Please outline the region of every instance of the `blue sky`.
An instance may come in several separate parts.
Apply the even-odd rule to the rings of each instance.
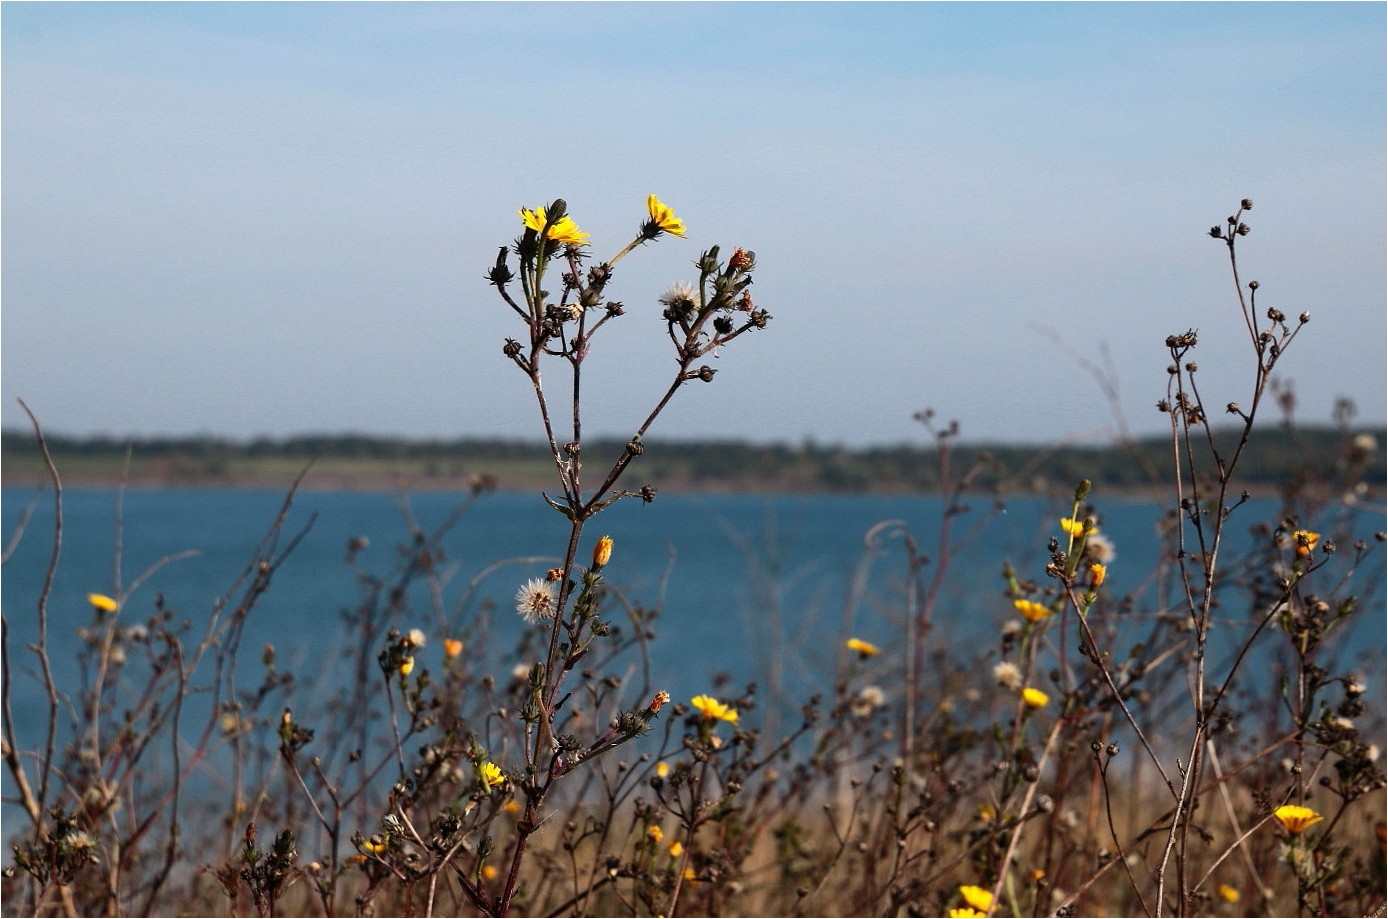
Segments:
[[[1303,421],[1328,421],[1337,396],[1354,398],[1366,425],[1385,419],[1385,5],[1376,3],[1095,4],[775,3],[6,4],[0,7],[3,425],[22,425],[21,396],[51,430],[65,433],[274,435],[347,431],[429,437],[539,435],[529,385],[499,352],[504,338],[522,331],[482,278],[498,248],[518,233],[516,209],[564,197],[601,258],[626,244],[654,191],[688,222],[689,239],[664,239],[624,261],[610,290],[628,313],[595,342],[586,377],[587,433],[626,435],[639,423],[674,371],[655,300],[711,244],[757,251],[756,300],[775,317],[768,329],[723,350],[714,384],[687,386],[652,435],[875,444],[923,439],[912,413],[929,406],[975,440],[1100,441],[1117,427],[1107,399],[1074,355],[1113,367],[1124,422],[1139,434],[1162,429],[1167,334],[1199,328],[1202,393],[1212,406],[1249,401],[1254,364],[1221,245],[1204,234],[1250,195],[1255,201],[1239,262],[1265,305],[1314,317],[1281,365]]]

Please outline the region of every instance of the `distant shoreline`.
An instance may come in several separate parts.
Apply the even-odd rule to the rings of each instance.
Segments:
[[[940,452],[930,445],[849,449],[830,445],[755,445],[738,442],[648,442],[627,470],[621,486],[633,491],[648,483],[661,492],[683,494],[936,494],[968,475],[970,495],[1069,493],[1082,478],[1104,492],[1153,498],[1171,495],[1170,439],[1150,438],[1095,447],[951,444],[948,449],[949,479],[942,478]],[[110,438],[74,438],[48,434],[46,442],[66,488],[285,490],[306,470],[300,490],[316,492],[556,492],[556,460],[540,445],[498,440],[414,441],[353,435],[304,437],[241,443],[213,438],[152,439],[128,443]],[[1382,500],[1385,476],[1383,428],[1344,432],[1331,428],[1255,430],[1244,452],[1234,487],[1259,496],[1275,494],[1289,483],[1313,483],[1319,488],[1344,490],[1365,482],[1364,500]],[[45,487],[48,470],[32,433],[5,431],[0,439],[0,482],[7,487]],[[583,446],[585,485],[597,485],[626,444],[599,439]],[[1227,431],[1214,433],[1228,456],[1238,441]]]

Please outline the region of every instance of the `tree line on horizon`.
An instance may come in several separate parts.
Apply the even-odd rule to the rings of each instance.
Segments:
[[[1139,487],[1160,484],[1171,461],[1171,438],[1158,435],[1100,445],[1035,445],[959,442],[946,433],[936,443],[854,447],[805,440],[799,444],[758,444],[737,440],[650,440],[641,461],[647,478],[698,485],[782,485],[850,492],[892,489],[934,490],[942,485],[938,450],[948,450],[953,477],[973,472],[973,487],[1035,490],[1085,479],[1115,487]],[[352,461],[397,462],[421,467],[427,475],[498,474],[517,464],[545,466],[546,450],[533,442],[496,438],[415,439],[358,434],[239,439],[210,436],[142,437],[46,435],[48,447],[62,471],[64,459],[81,461],[87,470],[110,460],[112,473],[118,472],[128,450],[143,461],[177,460],[183,469],[200,470],[212,480],[235,464],[253,466],[257,461],[329,458],[351,465]],[[1351,431],[1329,426],[1288,428],[1282,425],[1257,429],[1250,442],[1246,478],[1251,484],[1277,486],[1305,478],[1332,482],[1355,466],[1370,481],[1385,479],[1385,427]],[[0,431],[0,452],[6,477],[35,468],[40,459],[37,441],[29,431]],[[617,454],[625,442],[610,438],[586,444],[584,453]],[[1232,449],[1235,433],[1214,430],[1212,437]]]

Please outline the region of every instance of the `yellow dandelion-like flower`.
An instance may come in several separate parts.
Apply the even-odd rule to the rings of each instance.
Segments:
[[[1015,609],[1026,619],[1031,622],[1038,622],[1052,615],[1052,610],[1044,604],[1028,599],[1014,599],[1013,604]]]
[[[661,761],[656,765],[655,770],[657,776],[661,778],[667,777],[670,771],[670,767],[669,763],[665,761]]]
[[[673,210],[666,205],[655,195],[651,193],[647,200],[648,211],[650,216],[648,233],[654,231],[665,232],[684,238],[686,230],[684,222],[674,214]]]
[[[1229,904],[1240,902],[1241,894],[1238,889],[1226,884],[1220,884],[1217,888],[1217,893],[1220,898]]]
[[[958,889],[959,893],[972,908],[982,914],[986,914],[991,908],[993,904],[993,898],[991,892],[983,888],[972,885],[961,885]]]
[[[678,858],[684,853],[684,848],[680,841],[676,840],[669,845],[669,855],[673,858]]]
[[[721,720],[736,724],[738,720],[738,711],[707,695],[698,695],[691,700],[691,704],[699,711],[703,719],[711,721],[716,720]]]
[[[1292,535],[1296,555],[1303,558],[1308,557],[1319,542],[1320,534],[1315,532],[1303,530],[1297,530]]]
[[[513,815],[520,812],[522,808],[518,800],[512,799],[506,802],[502,807],[502,809],[505,813]]]
[[[104,613],[115,612],[118,608],[118,602],[114,599],[101,593],[90,593],[87,597],[89,603],[97,610]]]
[[[1324,819],[1322,815],[1307,807],[1296,805],[1284,805],[1274,810],[1273,817],[1290,833],[1294,835],[1302,832],[1315,823]]]
[[[1093,528],[1089,521],[1073,518],[1065,517],[1058,520],[1063,531],[1069,536],[1073,538],[1077,538],[1083,536],[1087,531],[1092,532]]]
[[[375,834],[361,842],[361,848],[366,852],[373,855],[379,855],[385,852],[388,847],[388,840],[378,834]]]
[[[952,919],[981,919],[981,917],[986,917],[986,913],[977,910],[971,907],[957,907],[949,909],[948,916]]]
[[[443,640],[443,647],[446,657],[451,658],[456,657],[461,654],[464,648],[464,643],[457,639],[447,638]]]
[[[498,876],[499,872],[496,866],[489,864],[482,866],[481,875],[484,880],[493,880]]]
[[[481,764],[479,768],[479,777],[488,789],[497,787],[505,783],[505,776],[502,770],[492,762],[488,761]]]
[[[1103,584],[1106,578],[1107,566],[1097,562],[1089,565],[1088,569],[1090,577],[1090,583],[1093,588],[1097,588]]]
[[[610,537],[605,535],[598,540],[594,548],[593,557],[593,568],[600,568],[606,565],[610,560],[613,547],[613,541]]]
[[[401,675],[406,676],[410,674],[414,667],[414,658],[411,656],[405,656],[400,662],[398,666],[398,670]]]
[[[1026,706],[1035,709],[1043,708],[1049,703],[1049,696],[1041,690],[1027,686],[1022,692],[1022,697]]]
[[[580,230],[572,218],[566,214],[553,222],[546,234],[547,238],[558,243],[577,246],[586,244],[589,234]],[[525,226],[537,233],[543,232],[547,221],[546,208],[542,206],[533,210],[522,208],[519,212]]]
[[[861,658],[865,658],[875,656],[880,653],[880,648],[872,643],[856,638],[850,638],[845,642],[845,646],[850,650],[858,653]]]
[[[649,824],[646,829],[646,835],[648,839],[657,844],[663,841],[664,836],[662,828],[657,824]]]

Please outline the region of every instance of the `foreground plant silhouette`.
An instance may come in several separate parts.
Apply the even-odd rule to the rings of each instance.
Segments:
[[[556,733],[566,680],[610,626],[597,615],[601,569],[612,553],[611,541],[604,536],[595,547],[593,565],[575,582],[575,563],[585,525],[618,499],[632,497],[651,502],[656,491],[649,484],[634,492],[615,488],[630,464],[644,452],[643,438],[680,388],[690,381],[712,382],[715,370],[699,361],[750,330],[765,328],[771,315],[755,307],[750,294],[755,253],[739,248],[723,263],[715,245],[699,257],[697,283],[673,283],[661,298],[663,318],[676,363],[672,381],[596,487],[586,491],[583,484],[583,371],[600,329],[625,313],[622,303],[606,297],[617,264],[639,246],[667,235],[685,237],[685,224],[652,193],[647,200],[648,215],[635,238],[609,260],[585,268],[588,234],[579,229],[563,200],[520,213],[525,230],[510,250],[503,246],[487,278],[526,327],[524,340],[508,338],[502,352],[530,379],[557,474],[561,497],[544,499],[570,523],[563,565],[549,572],[548,582],[558,583],[555,595],[540,581],[523,586],[517,601],[522,615],[548,623],[548,650],[530,673],[531,697],[521,714],[527,726],[524,769],[517,779],[524,802],[506,882],[495,908],[500,916],[510,911],[528,841],[542,819],[545,802],[555,783],[578,767],[644,732],[669,698],[662,690],[645,707],[624,712],[610,731],[589,742]],[[561,445],[540,373],[551,360],[562,361],[569,377],[571,418],[569,436]],[[557,296],[545,287],[546,274],[559,283]],[[518,275],[509,267],[512,252],[518,260]],[[519,301],[511,290],[519,282]]]

